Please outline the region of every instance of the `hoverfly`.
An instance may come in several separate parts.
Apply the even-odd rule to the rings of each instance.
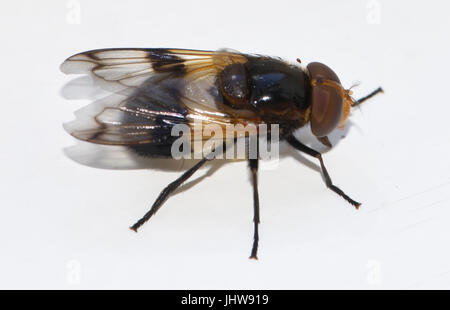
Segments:
[[[350,90],[344,88],[335,72],[324,64],[317,62],[310,63],[304,68],[296,64],[290,64],[280,59],[266,56],[245,54],[226,50],[208,51],[174,49],[119,48],[86,51],[70,57],[61,66],[62,72],[70,74],[89,74],[105,89],[123,94],[123,100],[112,102],[101,100],[85,111],[77,114],[77,120],[66,128],[74,138],[98,144],[124,146],[144,156],[159,157],[171,157],[171,146],[175,138],[171,134],[172,127],[181,124],[191,126],[196,119],[201,119],[208,124],[223,126],[227,124],[278,124],[280,140],[285,140],[294,148],[319,160],[326,186],[358,209],[360,203],[354,200],[333,184],[324,164],[321,153],[305,145],[292,134],[295,130],[309,124],[313,135],[324,145],[332,147],[327,136],[336,128],[343,126],[352,108],[378,93],[382,92],[381,87],[359,100],[352,99]],[[207,162],[212,157],[204,156],[199,162],[162,190],[149,211],[130,228],[135,231],[155,214],[170,194]],[[259,203],[257,182],[258,158],[248,159],[252,179],[254,202],[254,235],[250,258],[257,259],[259,213]]]

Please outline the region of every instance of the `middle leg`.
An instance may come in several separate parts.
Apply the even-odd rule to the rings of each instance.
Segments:
[[[259,198],[257,181],[258,163],[258,159],[249,159],[249,166],[251,171],[252,179],[253,190],[254,210],[254,216],[253,220],[254,224],[254,237],[252,249],[250,259],[257,259],[257,255],[258,245],[259,239],[258,226],[260,222],[259,209]]]

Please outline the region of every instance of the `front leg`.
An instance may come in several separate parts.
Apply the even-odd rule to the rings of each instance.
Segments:
[[[327,187],[336,193],[341,196],[347,201],[357,209],[362,204],[352,199],[347,195],[343,191],[333,184],[324,164],[321,153],[310,148],[299,141],[292,135],[287,138],[287,142],[296,149],[309,155],[319,159],[322,171]]]

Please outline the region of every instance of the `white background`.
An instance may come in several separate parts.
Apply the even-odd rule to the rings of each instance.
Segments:
[[[0,288],[46,288],[263,289],[333,288],[386,289],[450,288],[450,228],[449,63],[450,47],[448,38],[450,5],[443,1],[155,1],[80,1],[9,1],[2,4],[0,22],[2,33],[1,65],[0,242]],[[104,170],[81,165],[64,156],[63,149],[75,142],[62,128],[62,123],[73,119],[73,112],[89,100],[67,100],[61,96],[61,90],[70,79],[59,71],[60,62],[76,52],[103,47],[175,47],[214,50],[225,47],[245,52],[277,55],[294,62],[298,56],[304,62],[321,61],[333,68],[347,87],[357,80],[363,83],[354,90],[358,98],[381,84],[386,92],[353,111],[345,136],[324,158],[334,182],[363,204],[359,212],[325,187],[315,161],[298,155],[282,157],[277,169],[260,171],[261,233],[259,261],[249,260],[252,234],[252,193],[245,161],[226,164],[194,186],[173,196],[137,235],[127,228],[145,213],[162,188],[177,177],[181,172],[152,170]],[[194,176],[193,181],[208,172],[204,168]]]

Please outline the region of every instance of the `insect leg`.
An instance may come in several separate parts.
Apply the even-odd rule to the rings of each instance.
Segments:
[[[260,222],[259,209],[259,199],[257,181],[258,163],[258,159],[249,159],[249,166],[251,171],[252,177],[253,192],[254,206],[254,216],[253,220],[254,224],[254,237],[252,249],[250,259],[257,259],[257,255],[258,245],[259,239],[258,226]]]
[[[319,159],[322,171],[327,187],[336,193],[341,196],[348,202],[354,206],[357,210],[361,204],[347,196],[343,191],[333,184],[324,164],[321,153],[314,150],[303,144],[299,141],[291,134],[287,139],[288,143],[296,149],[309,155]]]
[[[352,104],[352,107],[358,106],[359,105],[368,99],[374,96],[379,93],[383,93],[384,92],[382,88],[380,87],[377,88],[377,89],[373,91],[369,94],[359,99]]]
[[[158,210],[171,193],[190,177],[201,167],[209,160],[213,159],[206,156],[199,162],[194,166],[188,170],[177,179],[171,183],[165,188],[162,191],[154,203],[149,211],[138,221],[134,225],[129,228],[137,233],[137,229],[150,219]]]

